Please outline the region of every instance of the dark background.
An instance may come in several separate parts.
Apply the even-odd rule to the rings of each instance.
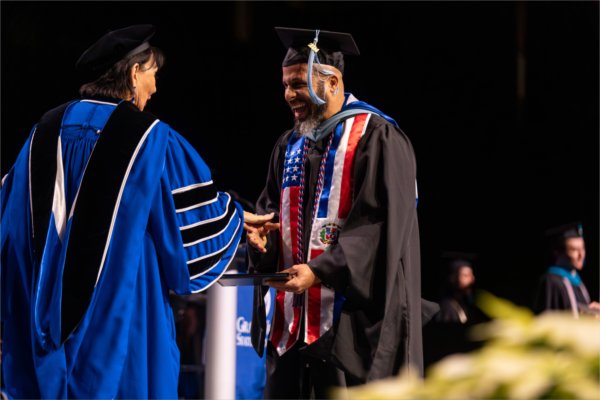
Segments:
[[[576,220],[583,221],[588,253],[583,277],[594,300],[598,298],[599,125],[598,2],[464,2],[327,2],[63,2],[1,2],[1,174],[7,173],[35,121],[46,111],[75,97],[80,83],[73,63],[88,46],[106,31],[137,23],[153,23],[159,29],[152,43],[165,51],[168,63],[160,73],[158,88],[147,109],[185,136],[213,169],[213,177],[222,190],[232,189],[254,202],[264,184],[269,155],[276,138],[293,123],[291,114],[283,99],[280,64],[285,52],[273,29],[275,25],[352,32],[362,56],[346,58],[346,89],[394,117],[413,142],[417,157],[424,298],[437,299],[442,253],[452,251],[476,253],[475,270],[479,287],[523,305],[530,307],[539,275],[544,271],[543,232],[548,227]],[[519,78],[519,64],[524,72]]]

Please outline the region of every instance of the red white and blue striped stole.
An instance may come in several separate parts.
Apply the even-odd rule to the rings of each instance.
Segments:
[[[371,114],[359,114],[337,125],[330,139],[321,162],[314,202],[308,255],[303,255],[303,214],[304,162],[307,151],[307,139],[303,136],[292,135],[286,149],[280,208],[280,258],[279,271],[296,264],[305,263],[319,256],[331,245],[337,243],[337,239],[352,206],[354,157],[358,143],[367,127]],[[304,295],[304,341],[309,345],[318,339],[333,326],[334,315],[338,315],[344,298],[325,286],[318,284],[308,289]],[[300,335],[300,319],[302,315],[302,308],[293,305],[294,293],[277,291],[275,308],[270,339],[280,356],[296,343]]]

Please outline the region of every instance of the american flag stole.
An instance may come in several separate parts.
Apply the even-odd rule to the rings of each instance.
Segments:
[[[302,213],[304,198],[304,164],[307,148],[306,137],[292,134],[286,149],[280,199],[280,261],[278,269],[283,270],[295,264],[306,263],[322,254],[328,247],[335,244],[352,206],[353,186],[353,166],[357,146],[367,127],[371,114],[358,114],[337,125],[322,158],[312,211],[312,221],[308,254],[303,254],[303,217]],[[302,332],[305,343],[310,344],[318,339],[333,326],[334,316],[342,305],[343,297],[319,283],[305,291],[302,308],[293,306],[294,294],[290,292],[277,291],[272,327],[270,339],[280,356],[296,343]],[[304,315],[304,330],[300,332],[301,320]]]

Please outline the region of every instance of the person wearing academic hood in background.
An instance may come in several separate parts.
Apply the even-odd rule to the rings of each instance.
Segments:
[[[591,300],[588,291],[579,274],[584,266],[586,253],[582,225],[578,223],[572,223],[550,229],[545,232],[551,252],[551,265],[541,277],[537,292],[536,301],[534,309],[538,313],[548,310],[569,310],[576,319],[581,314],[587,314],[600,315],[600,303]]]
[[[264,398],[325,398],[331,386],[350,386],[395,375],[404,366],[422,374],[422,324],[421,315],[419,233],[417,220],[416,163],[411,143],[392,118],[348,92],[343,78],[345,56],[360,54],[353,38],[349,33],[289,28],[275,28],[287,52],[282,64],[283,94],[294,118],[294,126],[282,134],[273,148],[265,187],[257,202],[257,214],[275,213],[279,217],[280,230],[269,232],[259,227],[247,234],[248,243],[255,247],[250,253],[251,268],[257,271],[287,271],[293,277],[286,282],[273,282],[269,285],[277,289],[276,303],[267,348],[267,381]],[[258,286],[252,330],[253,344],[262,353],[264,326],[264,287]]]
[[[88,80],[80,89],[80,97],[46,112],[32,130],[15,163],[3,181],[1,192],[2,365],[5,390],[10,398],[176,398],[180,354],[176,346],[174,320],[168,297],[170,289],[181,295],[202,291],[216,282],[232,260],[242,233],[244,210],[226,193],[218,191],[206,164],[189,143],[170,126],[144,110],[156,90],[156,75],[164,63],[163,53],[148,42],[156,30],[152,25],[136,25],[108,32],[82,54],[76,67]],[[266,220],[246,213],[248,223]]]

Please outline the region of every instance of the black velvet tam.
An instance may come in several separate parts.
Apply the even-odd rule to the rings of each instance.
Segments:
[[[147,24],[135,25],[111,31],[103,36],[86,50],[80,57],[76,63],[76,68],[83,74],[89,77],[99,77],[118,61],[124,58],[132,56],[145,50],[150,47],[149,40],[155,33],[155,26]]]

